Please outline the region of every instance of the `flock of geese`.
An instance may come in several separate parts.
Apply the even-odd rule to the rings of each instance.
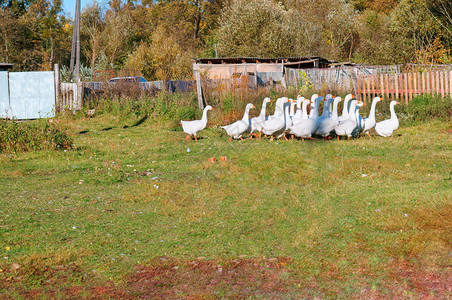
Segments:
[[[368,134],[373,127],[380,136],[389,137],[399,127],[399,122],[394,110],[394,106],[399,103],[391,100],[390,106],[391,118],[377,123],[375,117],[376,104],[381,101],[380,97],[375,97],[372,102],[369,117],[363,118],[358,111],[365,103],[355,98],[352,94],[348,94],[344,99],[329,94],[324,97],[313,94],[310,100],[298,95],[296,100],[283,97],[276,100],[274,115],[266,115],[266,107],[272,100],[268,97],[264,99],[259,116],[253,118],[249,118],[249,110],[256,107],[251,103],[247,104],[242,119],[222,127],[227,133],[230,141],[234,139],[243,139],[243,134],[248,133],[251,137],[270,136],[270,140],[282,138],[287,139],[286,134],[303,139],[313,139],[313,135],[326,139],[334,133],[339,141],[341,136],[349,138],[356,137],[363,133]],[[187,134],[186,141],[192,136],[197,140],[196,134],[207,126],[207,112],[214,109],[209,105],[204,108],[201,120],[181,121],[183,131]],[[338,113],[338,104],[344,100],[341,116]],[[319,107],[323,101],[323,111],[319,116]],[[308,114],[308,105],[310,109]]]

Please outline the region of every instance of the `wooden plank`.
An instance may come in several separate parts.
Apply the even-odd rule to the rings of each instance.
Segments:
[[[452,70],[450,71],[449,72],[449,94],[451,98],[452,96]]]
[[[444,98],[445,93],[444,92],[445,89],[444,84],[445,86],[444,81],[444,73],[442,70],[440,73],[440,92],[442,97]]]
[[[371,85],[371,79],[372,75],[369,75],[367,79],[367,90],[369,94],[369,96],[372,100]]]
[[[392,92],[390,96],[391,96],[392,100],[395,100],[395,92],[394,79],[396,78],[396,74],[395,73],[391,73],[389,79],[390,79],[389,82],[390,87],[389,85],[389,87],[391,91]]]
[[[379,92],[381,95],[382,98],[384,95],[384,87],[383,74],[380,74],[379,85],[380,83]]]
[[[360,100],[360,78],[359,80],[360,75],[358,71],[356,74],[357,82],[356,98],[358,100]]]
[[[408,92],[408,78],[407,73],[404,73],[404,90],[403,88],[405,97],[405,102],[407,105],[409,101],[408,97],[409,99]]]
[[[430,82],[431,72],[427,72],[426,77],[426,93],[431,93],[430,87],[431,88]]]
[[[409,101],[411,101],[413,97],[413,76],[412,72],[409,72],[408,75],[408,81],[409,97]]]
[[[417,72],[414,72],[413,75],[413,88],[414,88],[413,92],[413,96],[416,96],[418,92],[417,91],[418,86],[417,81]]]
[[[421,91],[423,95],[425,92],[426,87],[425,86],[425,72],[422,72],[422,89]]]
[[[396,99],[400,99],[399,94],[399,87],[400,73],[396,73],[395,76],[395,95],[394,100]]]
[[[436,83],[435,85],[436,91],[435,90],[436,94],[439,94],[440,92],[440,80],[439,71],[436,71],[435,81]]]
[[[446,97],[449,93],[449,71],[445,70],[444,73],[444,93]]]
[[[422,94],[422,81],[421,74],[422,76],[421,72],[417,72],[418,80],[418,94]]]
[[[385,81],[385,85],[386,97],[388,100],[389,96],[390,90],[389,92],[388,76],[390,75],[386,74],[384,76]]]

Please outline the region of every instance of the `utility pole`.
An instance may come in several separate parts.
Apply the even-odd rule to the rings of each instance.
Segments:
[[[76,20],[77,26],[76,45],[76,66],[75,75],[76,81],[78,84],[80,73],[80,0],[76,0]]]
[[[75,61],[75,74],[76,82],[77,82],[79,78],[80,68],[80,0],[76,0],[75,16],[74,19],[73,32],[71,52],[69,79],[71,80],[72,76],[74,73],[74,59]]]

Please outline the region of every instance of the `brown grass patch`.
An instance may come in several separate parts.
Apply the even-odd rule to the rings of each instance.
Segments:
[[[261,259],[200,260],[188,261],[181,261],[170,258],[160,258],[152,261],[146,266],[139,266],[134,275],[130,277],[128,284],[130,290],[135,296],[142,297],[173,299],[177,298],[198,299],[209,299],[223,297],[233,297],[241,298],[261,296],[270,297],[277,297],[287,292],[287,286],[292,284],[286,276],[287,272],[286,266],[291,260],[287,258]]]

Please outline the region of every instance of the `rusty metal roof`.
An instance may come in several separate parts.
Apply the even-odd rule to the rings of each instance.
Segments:
[[[15,65],[11,63],[0,63],[0,70],[7,70],[13,67]]]
[[[330,61],[324,58],[316,56],[310,57],[287,57],[269,58],[247,57],[238,57],[216,58],[199,58],[193,59],[195,63],[204,64],[230,64],[253,63],[272,63],[295,64],[311,63],[317,61],[322,65],[329,65]]]

